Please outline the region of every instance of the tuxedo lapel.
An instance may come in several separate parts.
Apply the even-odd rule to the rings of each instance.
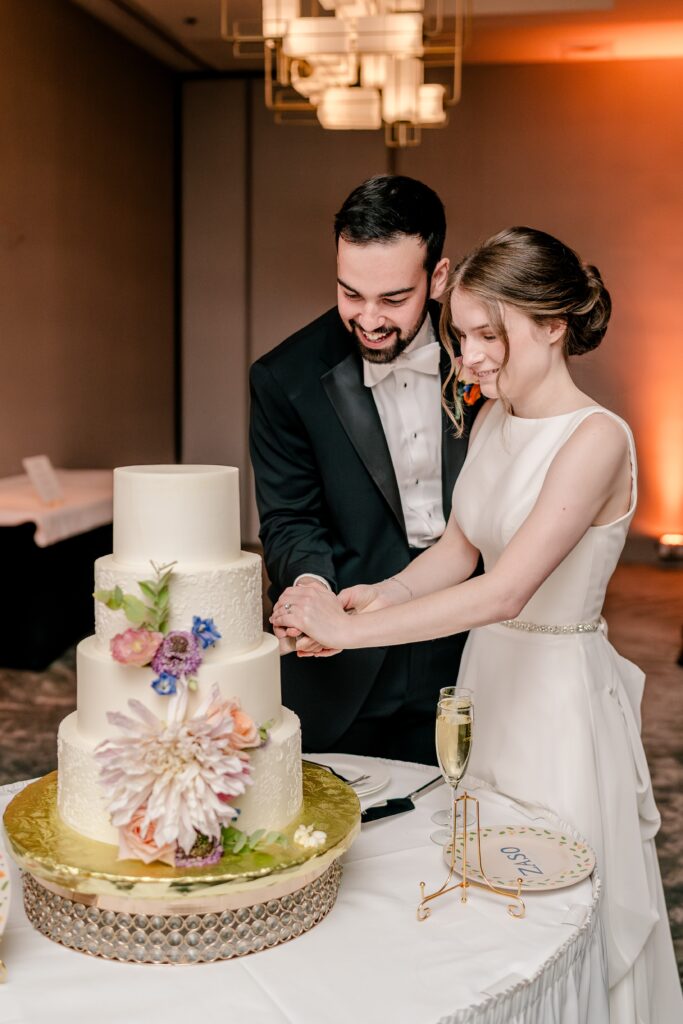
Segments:
[[[364,385],[356,354],[352,351],[348,356],[321,377],[323,387],[343,427],[361,460],[390,507],[404,533],[405,525],[398,486],[382,424],[369,388]]]

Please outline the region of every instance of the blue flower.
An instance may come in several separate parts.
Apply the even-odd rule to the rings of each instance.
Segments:
[[[202,645],[202,650],[214,645],[216,641],[222,637],[212,618],[204,619],[198,616],[193,616],[192,632]]]
[[[169,696],[176,693],[177,685],[177,677],[166,672],[162,672],[157,679],[152,682],[151,687],[159,694],[163,696]]]

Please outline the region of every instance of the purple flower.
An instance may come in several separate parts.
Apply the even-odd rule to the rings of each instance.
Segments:
[[[192,634],[199,640],[203,649],[213,646],[217,640],[222,637],[212,618],[204,619],[198,616],[193,616]]]
[[[214,840],[200,834],[188,854],[178,844],[175,855],[175,867],[198,867],[216,864],[223,857],[223,848],[220,840]]]
[[[185,631],[171,631],[165,637],[159,647],[151,663],[155,672],[171,675],[178,678],[184,675],[188,676],[193,674],[202,663],[202,659],[197,638],[193,633]]]
[[[168,673],[162,672],[159,677],[152,682],[151,686],[159,695],[168,696],[175,694],[177,689],[176,685],[177,681],[176,676],[172,675]]]

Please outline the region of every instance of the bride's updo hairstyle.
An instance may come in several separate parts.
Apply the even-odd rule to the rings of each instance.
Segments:
[[[514,306],[539,325],[549,319],[559,319],[567,324],[563,343],[565,356],[579,355],[597,348],[606,332],[611,312],[611,298],[596,267],[582,263],[577,253],[549,234],[526,227],[511,227],[497,234],[472,251],[452,271],[443,300],[440,322],[441,338],[451,358],[451,370],[442,389],[444,405],[460,436],[464,425],[462,401],[458,394],[458,371],[459,337],[452,320],[450,300],[455,289],[461,289],[476,297],[487,310],[490,324],[505,345],[504,368],[509,359],[509,343],[503,320],[503,303]],[[510,405],[497,384],[500,398],[510,412]]]

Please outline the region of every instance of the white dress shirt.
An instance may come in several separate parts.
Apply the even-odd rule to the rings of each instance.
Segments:
[[[409,543],[411,547],[424,548],[435,542],[445,530],[442,489],[442,442],[441,383],[439,371],[440,348],[435,339],[431,321],[428,316],[415,338],[399,357],[390,363],[363,362],[364,384],[370,388],[382,423],[398,484]]]

